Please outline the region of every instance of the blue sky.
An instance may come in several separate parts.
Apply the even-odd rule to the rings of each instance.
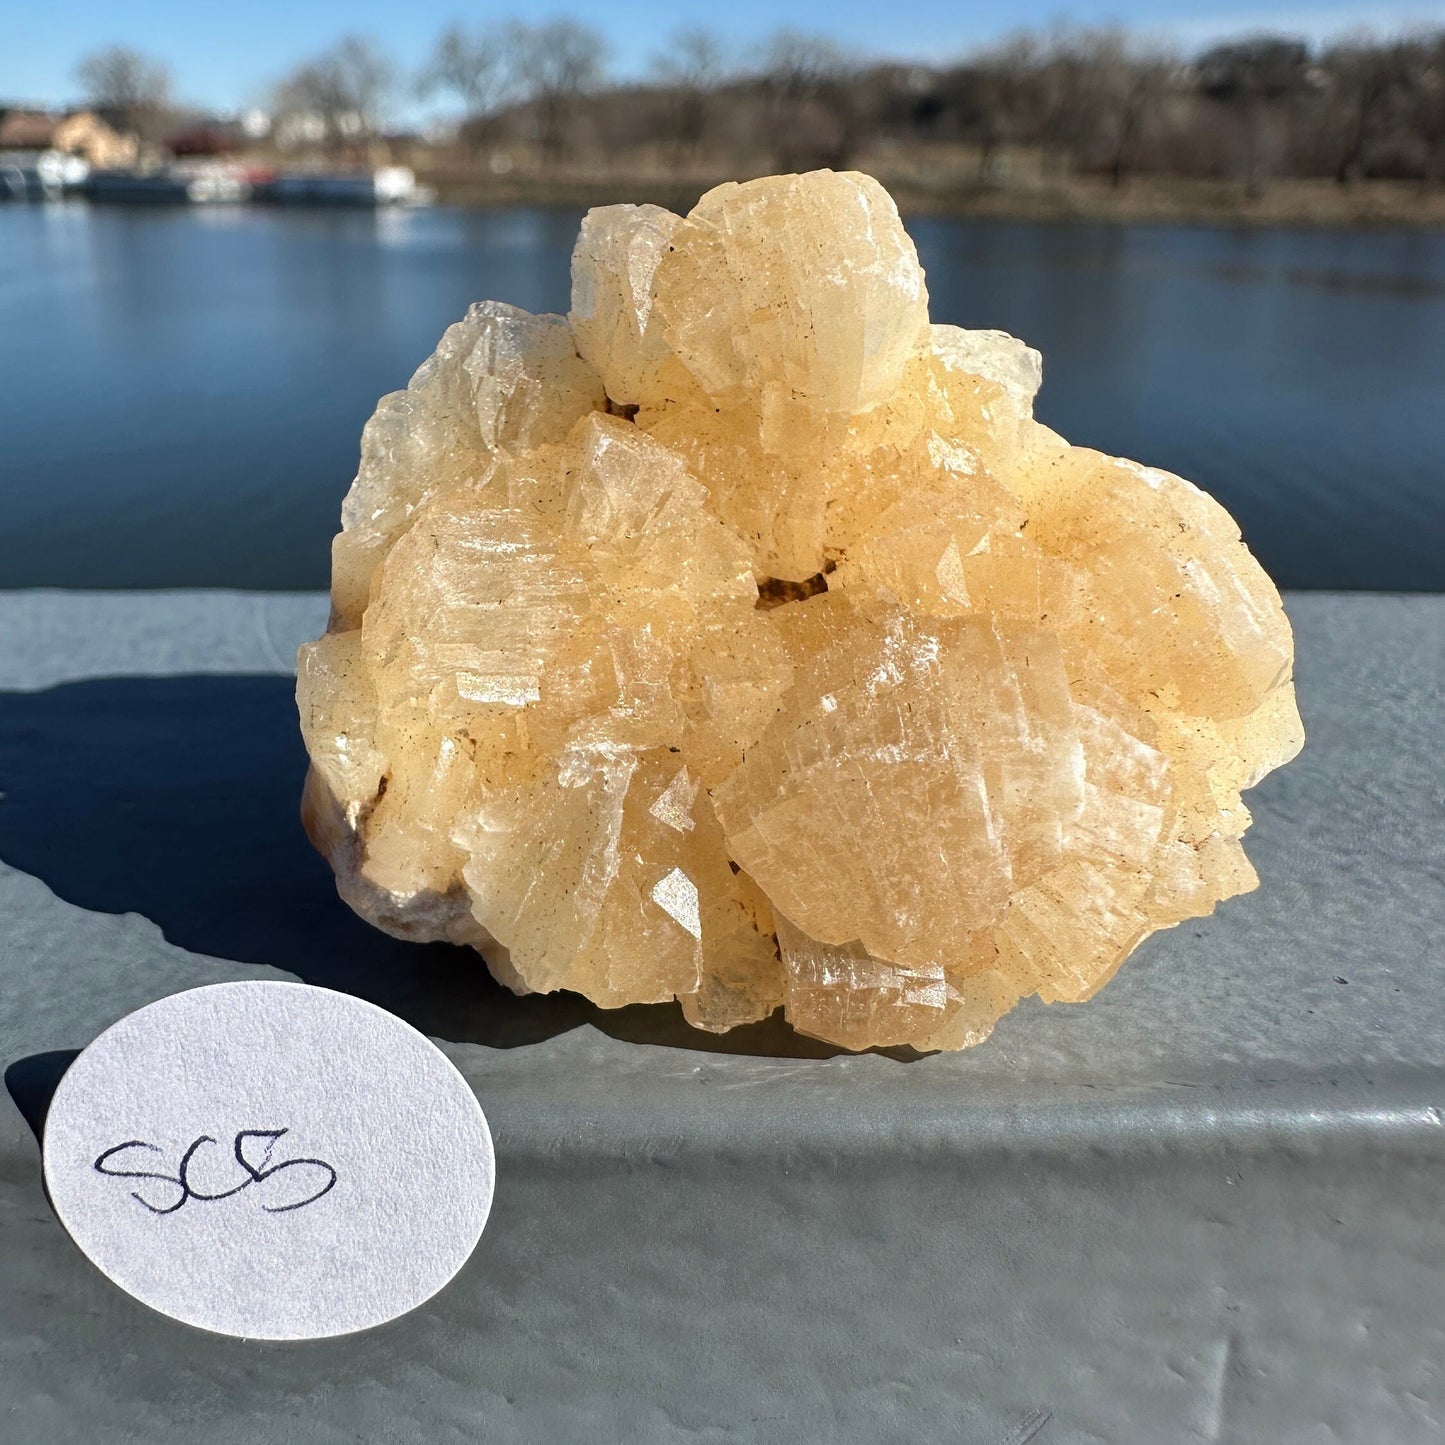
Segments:
[[[1423,25],[1445,26],[1445,0],[1338,0],[1315,4],[1247,4],[1240,0],[1072,0],[1017,0],[1005,7],[968,0],[727,0],[675,0],[664,7],[623,0],[538,9],[524,3],[459,5],[451,0],[349,0],[344,6],[322,0],[133,0],[117,6],[113,0],[11,0],[4,10],[0,60],[0,98],[61,102],[74,96],[73,68],[80,53],[114,41],[148,51],[170,64],[180,97],[232,109],[262,98],[268,84],[296,62],[348,31],[372,36],[408,67],[421,63],[441,26],[456,18],[480,25],[522,15],[534,19],[569,14],[596,26],[608,36],[615,75],[642,75],[661,36],[684,25],[705,25],[724,34],[740,51],[757,44],[780,26],[830,34],[848,47],[880,56],[937,61],[954,57],[1022,26],[1045,26],[1060,17],[1082,24],[1119,23],[1144,34],[1193,45],[1246,30],[1277,29],[1317,39],[1362,27],[1386,34]]]

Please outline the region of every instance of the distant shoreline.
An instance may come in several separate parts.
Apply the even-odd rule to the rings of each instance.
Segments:
[[[905,214],[1048,223],[1174,224],[1335,229],[1445,229],[1445,187],[1423,188],[1418,183],[1369,181],[1346,186],[1320,180],[1280,180],[1252,199],[1234,183],[1137,178],[1116,189],[1103,182],[1071,178],[1058,184],[941,186],[879,174]],[[531,206],[581,208],[626,202],[657,204],[684,213],[705,190],[729,177],[518,175],[481,178],[422,172],[421,179],[435,189],[439,203],[478,210]]]

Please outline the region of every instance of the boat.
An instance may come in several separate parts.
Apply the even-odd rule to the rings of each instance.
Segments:
[[[0,200],[43,200],[59,198],[83,186],[91,170],[85,159],[54,150],[0,152]]]
[[[142,204],[235,204],[251,199],[252,188],[243,176],[230,167],[209,166],[170,166],[147,172],[124,170],[92,171],[83,188],[84,193],[91,201]]]
[[[98,203],[226,205],[254,201],[296,206],[414,207],[434,203],[435,192],[418,185],[413,170],[395,165],[354,172],[295,171],[277,173],[263,166],[211,161],[182,161],[147,169],[92,169],[81,159],[56,152],[0,152],[0,199],[41,200],[76,193]]]
[[[414,205],[426,203],[427,193],[417,185],[414,172],[406,166],[385,166],[374,170],[350,173],[335,173],[300,171],[279,173],[260,189],[258,198],[285,205],[368,206]]]

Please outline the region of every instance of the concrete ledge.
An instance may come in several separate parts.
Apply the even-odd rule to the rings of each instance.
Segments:
[[[717,1040],[688,1031],[674,1008],[599,1011],[571,997],[513,1000],[464,952],[398,945],[351,918],[295,822],[302,756],[290,695],[293,648],[325,624],[325,600],[309,595],[0,593],[0,1039],[15,1108],[0,1111],[0,1439],[22,1445],[70,1434],[89,1441],[596,1440],[1241,1441],[1428,1441],[1445,1434],[1445,1254],[1437,1204],[1445,1179],[1445,816],[1439,747],[1445,687],[1445,598],[1309,594],[1286,598],[1297,631],[1306,752],[1250,796],[1261,891],[1149,942],[1097,999],[1081,1007],[1021,1006],[979,1050],[915,1061],[837,1055],[772,1024]],[[499,1139],[498,1209],[474,1260],[444,1295],[401,1323],[359,1338],[291,1349],[214,1339],[157,1317],[117,1292],[72,1248],[44,1202],[31,1117],[68,1056],[121,1014],[179,987],[267,973],[360,992],[436,1036],[476,1088]]]

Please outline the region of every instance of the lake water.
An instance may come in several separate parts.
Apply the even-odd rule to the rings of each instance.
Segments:
[[[534,310],[565,310],[577,211],[314,213],[237,210],[92,209],[79,204],[0,208],[0,586],[309,588],[325,586],[340,500],[354,470],[360,431],[379,394],[399,387],[471,300],[494,297]],[[1344,233],[1163,227],[1047,226],[921,218],[911,224],[928,275],[935,319],[1010,330],[1044,351],[1046,379],[1037,412],[1070,439],[1180,472],[1218,495],[1281,586],[1445,591],[1445,236],[1426,233]]]

